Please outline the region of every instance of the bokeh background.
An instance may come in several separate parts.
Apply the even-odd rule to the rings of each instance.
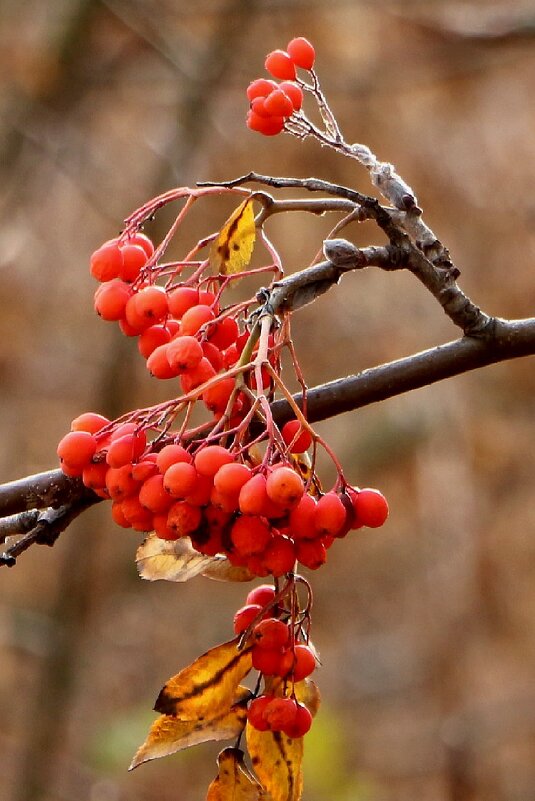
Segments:
[[[74,416],[89,408],[112,415],[168,397],[172,391],[149,378],[133,344],[93,314],[88,259],[92,250],[119,230],[124,217],[150,197],[175,185],[234,177],[252,169],[270,174],[321,177],[370,191],[364,170],[311,142],[261,138],[244,127],[244,86],[263,71],[263,54],[302,34],[316,43],[321,80],[348,140],[368,143],[382,159],[392,161],[415,190],[425,215],[462,270],[461,287],[489,313],[507,317],[532,316],[535,302],[534,240],[535,198],[535,12],[532,1],[307,0],[3,0],[1,9],[0,100],[0,481],[55,467],[55,446]],[[535,798],[535,436],[533,358],[478,371],[320,424],[320,431],[332,442],[354,483],[381,487],[391,501],[391,518],[381,531],[355,534],[333,549],[326,568],[311,577],[315,590],[314,637],[324,665],[317,673],[324,703],[307,741],[305,801],[528,801]],[[246,590],[199,579],[185,585],[140,582],[132,559],[140,536],[114,526],[104,505],[86,512],[51,549],[36,547],[0,575],[0,798],[6,801],[193,801],[203,798],[214,771],[218,747],[205,746],[125,772],[153,717],[151,706],[163,682],[198,654],[230,636],[232,616]],[[456,338],[449,320],[411,276],[370,271],[345,277],[343,285],[295,317],[295,338],[309,386]],[[334,221],[295,214],[270,220],[268,231],[283,253],[288,272],[308,264]],[[210,201],[192,225],[196,237],[217,230],[229,209]],[[345,230],[358,245],[381,241],[370,223]],[[168,219],[161,214],[150,232],[161,237]]]

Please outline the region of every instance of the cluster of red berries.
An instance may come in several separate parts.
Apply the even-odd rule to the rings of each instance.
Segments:
[[[247,95],[250,105],[246,123],[250,129],[269,136],[282,132],[286,120],[302,108],[303,92],[297,81],[297,67],[310,71],[313,67],[315,56],[314,48],[308,40],[300,36],[289,42],[286,51],[276,50],[268,54],[265,61],[265,68],[273,77],[282,81],[281,83],[261,78],[252,81],[247,90]]]
[[[118,238],[106,242],[91,255],[91,275],[102,282],[95,294],[95,310],[105,320],[118,322],[123,333],[128,336],[138,336],[138,348],[151,374],[160,379],[180,378],[182,393],[187,393],[236,364],[249,337],[247,330],[241,331],[237,320],[231,316],[218,317],[220,310],[215,293],[188,285],[181,285],[165,288],[145,280],[141,272],[154,250],[152,243],[144,234],[135,233],[123,242]],[[218,416],[225,410],[234,386],[234,379],[227,378],[205,392],[202,397],[208,409]],[[238,414],[244,403],[244,398],[237,396],[234,412]]]
[[[100,415],[86,412],[71,423],[71,431],[62,438],[57,449],[63,471],[69,476],[81,476],[84,484],[102,497],[112,500],[112,517],[120,526],[141,531],[154,531],[161,539],[174,540],[187,535],[196,549],[205,555],[226,554],[233,565],[246,566],[255,576],[282,575],[292,570],[296,561],[311,569],[316,569],[326,561],[328,549],[335,540],[364,525],[375,527],[382,525],[388,515],[388,506],[382,494],[376,490],[345,487],[342,492],[329,491],[317,499],[307,492],[303,477],[287,462],[281,461],[267,468],[246,463],[241,454],[235,454],[220,445],[200,444],[189,449],[172,442],[156,452],[148,440],[146,431],[132,422],[123,424],[110,431],[108,420]],[[285,429],[287,439],[296,429],[292,425]],[[299,436],[294,435],[290,442],[299,442]]]
[[[286,690],[311,675],[316,666],[316,658],[311,647],[305,643],[296,641],[295,629],[287,613],[283,611],[283,618],[272,616],[272,609],[275,599],[275,589],[269,585],[262,585],[253,589],[247,596],[245,605],[237,611],[234,620],[234,630],[237,635],[245,635],[252,646],[252,664],[268,681],[272,690],[284,695],[266,692],[254,699],[248,708],[248,719],[251,725],[261,731],[282,731],[292,738],[301,737],[310,729],[312,718],[310,711],[292,695],[286,695]],[[273,682],[272,677],[283,678],[285,682]]]

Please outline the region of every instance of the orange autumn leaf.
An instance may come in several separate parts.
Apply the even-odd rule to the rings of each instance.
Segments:
[[[254,770],[264,788],[270,795],[273,801],[297,801],[301,798],[303,786],[302,771],[303,745],[303,738],[291,738],[279,731],[260,731],[247,722],[246,729],[247,746]]]
[[[247,688],[240,686],[230,708],[212,719],[200,722],[196,720],[184,721],[170,715],[161,715],[152,725],[145,741],[136,753],[129,768],[131,770],[148,761],[169,755],[176,752],[205,742],[232,739],[238,736],[244,729],[247,718],[247,704],[251,696],[251,692]]]
[[[250,775],[245,766],[242,751],[237,748],[226,748],[218,755],[218,775],[210,785],[207,792],[206,801],[268,801],[268,797],[259,783]]]
[[[164,580],[178,582],[185,582],[199,575],[222,581],[249,581],[254,576],[244,567],[233,567],[225,556],[221,555],[211,556],[205,556],[196,551],[188,538],[182,538],[175,541],[164,540],[151,533],[138,548],[136,555],[136,562],[139,575],[148,581]]]
[[[240,682],[252,668],[251,645],[240,650],[237,646],[239,637],[212,648],[169,680],[162,689],[155,704],[155,710],[165,715],[171,715],[183,721],[198,721],[211,720],[229,709],[233,702]]]
[[[240,273],[247,267],[251,259],[256,237],[256,232],[253,205],[253,200],[249,198],[240,204],[230,216],[217,236],[211,248],[209,259],[214,275],[227,275]]]

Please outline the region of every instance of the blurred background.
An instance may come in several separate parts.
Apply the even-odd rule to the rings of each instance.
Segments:
[[[75,416],[89,408],[111,416],[170,397],[174,389],[150,379],[133,343],[93,314],[88,256],[104,240],[117,234],[126,215],[154,195],[180,184],[233,178],[252,169],[269,174],[320,177],[370,191],[365,171],[312,142],[262,137],[245,129],[245,86],[263,72],[264,54],[300,34],[314,41],[321,80],[348,141],[365,142],[411,184],[430,224],[462,270],[461,287],[489,313],[511,318],[534,315],[535,13],[533,1],[197,0],[2,0],[0,16],[0,482],[55,467],[55,446]],[[324,703],[306,743],[305,801],[528,801],[535,798],[535,434],[533,359],[526,359],[481,370],[323,423],[318,428],[334,447],[354,484],[380,487],[390,500],[391,517],[383,529],[354,534],[332,549],[327,566],[314,576],[314,638],[324,665],[317,673]],[[115,527],[104,504],[85,513],[51,549],[35,547],[0,575],[0,731],[1,801],[198,801],[214,775],[218,746],[203,746],[126,772],[155,715],[150,710],[163,682],[207,648],[231,637],[232,617],[248,589],[197,579],[186,585],[141,582],[133,561],[140,535]],[[458,332],[412,276],[369,271],[353,275],[294,319],[296,345],[309,386],[456,338]],[[268,229],[291,271],[309,264],[335,220],[295,214],[270,219]],[[192,224],[192,240],[219,228],[230,208],[210,200]],[[344,231],[359,246],[381,241],[370,223]],[[165,233],[165,214],[150,229],[156,240]]]

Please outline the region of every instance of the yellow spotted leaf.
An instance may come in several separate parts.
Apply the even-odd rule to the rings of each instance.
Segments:
[[[151,533],[138,548],[136,555],[136,562],[139,574],[143,578],[150,581],[163,580],[178,582],[185,582],[200,574],[210,578],[225,581],[249,581],[254,577],[245,567],[233,567],[225,556],[221,555],[211,556],[205,556],[196,551],[191,544],[189,538],[182,538],[175,541],[170,541],[159,538],[156,534]]]
[[[129,768],[131,770],[148,761],[165,756],[208,741],[218,741],[235,738],[243,731],[247,718],[246,706],[252,694],[247,688],[240,686],[230,708],[212,719],[199,722],[198,720],[184,721],[170,715],[161,715],[153,724],[145,741],[136,753]]]
[[[240,749],[229,747],[220,752],[218,759],[218,775],[210,785],[207,792],[206,801],[268,801],[268,797],[261,786],[249,773],[244,763],[243,753]]]
[[[253,205],[253,199],[247,199],[238,206],[228,219],[212,244],[209,258],[213,274],[226,275],[241,273],[249,264],[251,259],[256,237],[256,232]]]
[[[155,704],[155,710],[165,715],[171,715],[183,721],[200,721],[211,720],[229,710],[234,700],[239,683],[252,668],[251,645],[240,650],[237,646],[239,637],[231,641],[212,648],[169,680],[162,689]]]
[[[281,732],[259,731],[247,722],[246,729],[247,746],[254,770],[264,788],[270,795],[274,801],[297,801],[301,798],[303,785],[302,775],[303,737],[293,739]]]

